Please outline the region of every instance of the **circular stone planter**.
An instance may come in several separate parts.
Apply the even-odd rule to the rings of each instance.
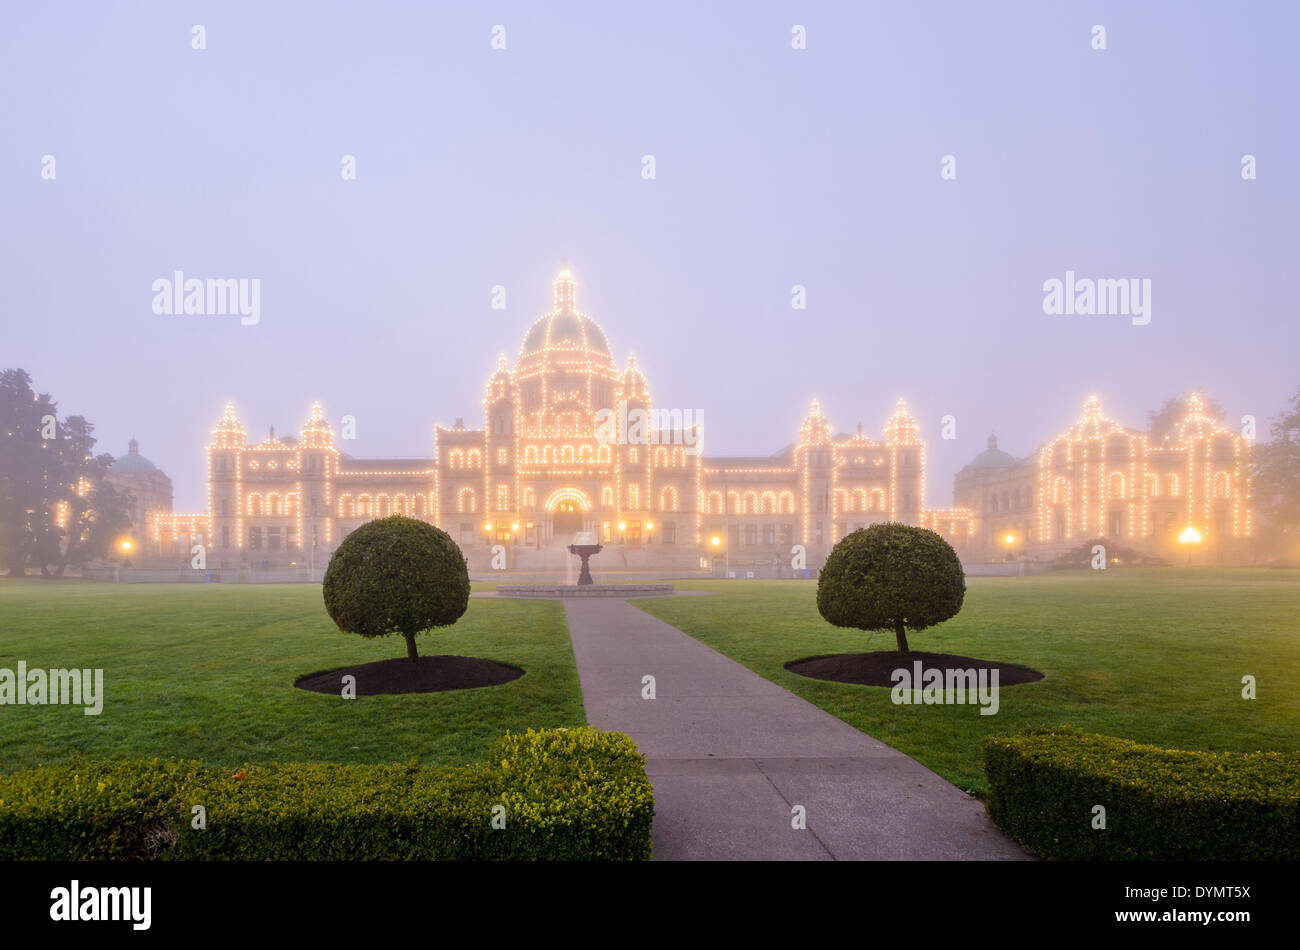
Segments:
[[[785,669],[802,676],[828,681],[873,686],[894,687],[897,681],[891,676],[896,669],[906,669],[911,677],[919,660],[923,671],[937,668],[941,671],[954,670],[998,670],[999,687],[1039,681],[1045,677],[1042,673],[1025,667],[964,656],[914,651],[904,654],[894,651],[875,652],[811,657],[785,663]]]
[[[424,656],[413,662],[407,658],[396,658],[308,674],[295,681],[294,686],[301,689],[338,696],[342,693],[344,675],[355,676],[356,696],[438,692],[500,685],[522,677],[524,669],[479,658],[448,655]]]

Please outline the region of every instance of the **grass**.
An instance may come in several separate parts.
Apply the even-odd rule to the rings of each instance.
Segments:
[[[302,674],[406,655],[400,637],[369,640],[339,632],[325,615],[319,585],[116,585],[85,582],[0,579],[0,668],[14,669],[21,659],[31,668],[103,668],[105,697],[104,712],[96,718],[70,706],[0,706],[0,772],[81,756],[192,758],[214,765],[294,761],[372,763],[418,760],[422,764],[462,764],[476,760],[506,730],[586,724],[579,684],[561,603],[471,598],[467,614],[452,627],[417,637],[421,655],[464,654],[516,665],[527,671],[521,679],[496,687],[440,693],[343,699],[296,689],[292,683]]]
[[[785,662],[809,656],[896,649],[893,635],[835,628],[817,614],[814,581],[677,582],[679,587],[721,591],[718,597],[638,600],[633,603],[847,722],[910,755],[959,786],[979,794],[987,792],[979,751],[982,736],[1033,726],[1062,724],[1167,747],[1213,751],[1290,750],[1300,748],[1300,570],[1165,568],[1062,572],[1026,578],[970,578],[964,608],[952,621],[908,637],[912,650],[959,654],[1028,666],[1047,674],[1041,682],[1002,688],[998,714],[980,717],[977,706],[894,706],[888,687],[866,687],[813,680],[785,671]],[[1257,699],[1242,699],[1242,677],[1249,674],[1257,679]]]

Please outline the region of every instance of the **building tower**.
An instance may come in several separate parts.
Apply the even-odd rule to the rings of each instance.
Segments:
[[[237,564],[245,548],[244,533],[242,475],[243,457],[246,446],[246,432],[237,417],[232,403],[227,403],[222,416],[216,425],[208,452],[209,490],[209,510],[212,521],[213,541],[216,547],[218,565],[224,568]]]

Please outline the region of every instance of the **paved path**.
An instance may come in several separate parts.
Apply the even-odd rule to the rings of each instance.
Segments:
[[[655,788],[654,850],[657,859],[869,859],[1025,859],[1025,853],[993,825],[981,803],[914,761],[623,600],[596,599],[564,602],[589,724],[629,734],[648,758],[648,774]],[[805,807],[807,830],[792,829],[792,806]],[[655,676],[656,699],[642,699],[642,677]]]

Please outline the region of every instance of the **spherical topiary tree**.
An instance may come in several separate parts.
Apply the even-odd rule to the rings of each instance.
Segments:
[[[816,601],[821,615],[833,625],[869,630],[893,630],[901,653],[909,652],[906,630],[919,631],[955,616],[962,606],[965,590],[964,572],[955,550],[936,532],[899,523],[880,523],[848,534],[836,544],[820,574]]]
[[[397,515],[368,522],[346,536],[334,553],[322,582],[326,611],[341,630],[370,638],[400,633],[406,640],[408,659],[419,660],[414,638],[417,633],[456,622],[467,609],[470,586],[466,561],[459,548],[447,533],[425,522]]]

